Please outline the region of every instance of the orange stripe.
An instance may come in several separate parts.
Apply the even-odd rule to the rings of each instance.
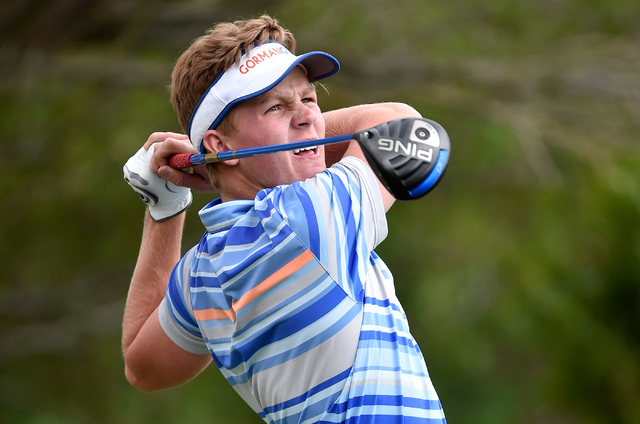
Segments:
[[[255,287],[247,292],[242,297],[232,304],[232,309],[228,310],[216,309],[213,308],[201,310],[195,310],[194,315],[198,321],[202,321],[224,319],[229,319],[234,323],[236,319],[235,312],[250,303],[262,294],[280,282],[300,269],[314,258],[313,254],[308,250],[306,250]]]
[[[309,250],[305,250],[302,254],[292,260],[262,282],[247,292],[239,299],[233,303],[233,310],[237,311],[239,310],[254,300],[259,296],[280,282],[300,269],[310,261],[312,260],[314,256]]]
[[[194,315],[198,321],[202,321],[222,319],[229,319],[234,323],[236,318],[235,311],[231,310],[227,310],[215,309],[211,308],[211,309],[198,310],[194,310]]]

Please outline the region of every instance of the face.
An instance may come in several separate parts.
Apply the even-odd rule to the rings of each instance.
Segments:
[[[296,67],[276,86],[268,92],[239,104],[234,110],[234,126],[238,129],[229,135],[220,137],[227,149],[231,150],[317,139],[324,137],[325,129],[324,119],[318,105],[315,87],[310,84],[305,73],[300,67]],[[326,168],[324,156],[324,146],[318,147],[300,152],[288,151],[241,159],[233,162],[227,162],[228,169],[233,175],[224,182],[226,192],[235,191],[229,198],[251,198],[260,190],[307,179],[322,171]]]

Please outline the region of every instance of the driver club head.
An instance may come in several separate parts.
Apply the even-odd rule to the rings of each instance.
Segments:
[[[399,200],[413,200],[424,196],[434,188],[442,178],[449,162],[450,150],[450,141],[447,133],[441,125],[434,121],[424,118],[404,118],[387,122],[371,128],[355,133],[354,137],[360,145],[368,162],[381,182],[394,197]]]

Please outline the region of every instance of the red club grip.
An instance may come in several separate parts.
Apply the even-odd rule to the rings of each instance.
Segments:
[[[193,154],[189,154],[185,153],[186,154],[179,154],[173,155],[170,159],[169,163],[172,168],[177,169],[181,169],[188,168],[194,166],[190,163],[189,159],[192,155]]]

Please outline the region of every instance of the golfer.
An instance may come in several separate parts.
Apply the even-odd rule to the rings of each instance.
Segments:
[[[197,166],[192,174],[169,168],[171,154],[218,152],[350,134],[393,119],[420,116],[411,106],[394,103],[363,105],[322,113],[317,103],[316,82],[339,71],[338,61],[323,51],[295,56],[295,38],[273,19],[265,15],[258,19],[219,24],[195,41],[178,60],[172,76],[172,102],[186,135],[156,132],[124,166],[125,179],[148,205],[139,255],[130,286],[123,321],[123,346],[126,379],[139,390],[152,391],[187,383],[214,361],[232,387],[261,418],[270,423],[442,423],[446,421],[422,354],[411,333],[403,310],[395,295],[393,275],[373,249],[387,237],[386,213],[395,200],[377,180],[356,141]],[[206,230],[199,243],[181,256],[181,239],[185,212],[192,200],[191,189],[220,194],[198,213]]]

